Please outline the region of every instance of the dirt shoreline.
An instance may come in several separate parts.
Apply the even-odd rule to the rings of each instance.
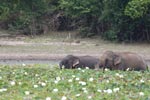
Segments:
[[[33,39],[30,38],[25,36],[21,36],[17,35],[13,37],[5,36],[1,36],[3,32],[0,31],[0,58],[1,62],[3,60],[59,60],[66,56],[66,55],[71,54],[78,56],[82,56],[87,55],[93,56],[99,58],[101,55],[105,50],[120,51],[129,51],[138,53],[140,55],[146,60],[150,62],[150,45],[143,44],[139,45],[135,44],[116,44],[108,42],[100,41],[96,39],[92,40],[94,39],[79,39],[74,40],[74,38],[67,40],[64,34],[61,36],[57,36],[57,38],[55,37],[57,39],[54,39],[53,35],[42,37],[43,36],[33,38]],[[77,43],[74,41],[79,40],[80,40],[80,43]],[[145,48],[147,49],[142,49]]]

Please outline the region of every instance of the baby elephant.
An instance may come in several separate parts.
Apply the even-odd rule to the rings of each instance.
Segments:
[[[108,68],[111,70],[128,70],[126,69],[130,70],[141,71],[139,70],[145,71],[143,70],[148,70],[148,66],[147,65],[142,57],[135,53],[129,52],[120,52],[106,51],[106,53],[105,51],[101,57],[100,61],[102,65],[103,69]]]
[[[99,67],[100,64],[99,61],[100,63],[99,59],[91,56],[79,56],[81,57],[77,56],[69,55],[65,57],[64,57],[59,64],[59,65],[62,70],[62,66],[65,66],[63,67],[67,69],[71,69],[80,68],[78,67],[82,68],[89,67],[91,69],[99,69],[100,65]]]

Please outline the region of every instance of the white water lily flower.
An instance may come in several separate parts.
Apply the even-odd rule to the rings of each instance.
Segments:
[[[140,97],[141,96],[144,96],[144,93],[143,92],[139,92]]]
[[[77,76],[73,75],[71,76],[74,78]]]
[[[84,67],[87,69],[89,69],[89,67]]]
[[[28,75],[28,73],[26,72],[23,74]]]
[[[108,71],[110,69],[105,68],[105,71]]]
[[[75,78],[76,81],[77,79],[77,81],[81,79],[79,78]]]
[[[82,94],[76,94],[76,97],[78,97]]]
[[[2,88],[1,90],[0,88],[0,92],[4,92],[7,91],[7,88]]]
[[[46,86],[46,83],[42,82],[41,85],[41,86],[45,87],[43,86]]]
[[[108,90],[103,90],[104,93],[108,92],[106,91]]]
[[[56,84],[59,82],[56,80],[53,82]]]
[[[142,83],[146,82],[142,79],[139,81]]]
[[[3,88],[3,91],[7,91],[7,88]]]
[[[92,96],[88,96],[88,99],[92,99]]]
[[[38,77],[38,80],[40,80],[40,77]]]
[[[86,85],[86,82],[82,81],[79,81],[79,84],[84,85]]]
[[[10,84],[13,86],[16,84],[15,81],[11,81]]]
[[[116,77],[117,76],[121,78],[125,77],[124,76],[118,73],[116,73]]]
[[[15,72],[12,72],[12,74],[15,74]]]
[[[81,68],[78,68],[78,70],[81,70]]]
[[[34,75],[37,77],[40,75],[36,74]]]
[[[66,96],[62,96],[61,100],[67,100],[67,97]]]
[[[29,95],[31,93],[29,91],[25,91],[25,95]]]
[[[85,71],[86,70],[82,70],[83,74]]]
[[[1,75],[0,77],[0,81],[2,79]]]
[[[46,100],[51,100],[51,97],[46,97]]]
[[[25,67],[27,65],[23,63],[22,66]]]
[[[106,80],[107,83],[109,83],[109,80]]]
[[[85,93],[88,93],[88,91],[86,90],[82,91]]]
[[[82,89],[84,93],[88,93],[87,89],[86,88],[82,88]]]
[[[127,68],[126,71],[129,71],[130,69],[131,68]]]
[[[0,89],[0,92],[3,92],[3,89]]]
[[[21,83],[23,82],[18,82],[19,85],[23,84]]]
[[[80,84],[85,85],[86,85],[86,82],[83,82]]]
[[[89,78],[89,80],[91,83],[94,79],[93,78]]]
[[[125,76],[121,75],[118,77],[122,78]]]
[[[106,93],[111,94],[113,91],[110,89],[108,89],[103,91]]]
[[[68,82],[72,82],[74,80],[70,79],[69,78]]]
[[[107,91],[108,94],[112,93],[112,91],[113,90],[109,89]]]
[[[114,74],[117,76],[119,76],[119,73]]]
[[[39,81],[38,84],[41,84],[43,82]]]
[[[55,88],[54,90],[53,88],[53,92],[58,92],[58,89]]]
[[[35,88],[36,88],[39,86],[37,85],[32,86]]]
[[[117,92],[121,89],[117,88],[114,88],[113,91],[115,92]]]
[[[86,88],[82,88],[82,90],[86,90]]]
[[[102,92],[102,90],[98,89],[97,92]]]
[[[62,79],[60,77],[56,77],[56,81],[60,81]]]

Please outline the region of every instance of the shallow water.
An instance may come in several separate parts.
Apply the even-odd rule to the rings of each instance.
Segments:
[[[28,64],[26,65],[31,64],[47,64],[54,65],[59,64],[59,60],[0,60],[0,65],[17,65]]]

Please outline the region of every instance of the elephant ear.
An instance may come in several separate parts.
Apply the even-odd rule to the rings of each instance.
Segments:
[[[73,66],[71,67],[76,68],[74,67],[80,63],[78,62],[80,62],[78,58],[77,58],[73,60]]]
[[[121,63],[121,57],[119,56],[115,56],[114,59],[114,64],[115,66]]]

